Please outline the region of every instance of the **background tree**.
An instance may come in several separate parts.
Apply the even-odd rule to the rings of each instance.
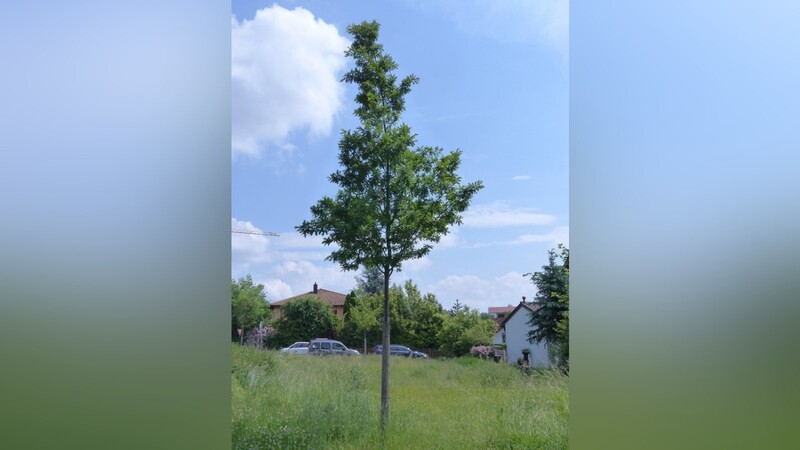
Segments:
[[[371,268],[364,268],[361,277],[356,277],[357,288],[360,289],[369,294],[379,294],[383,292],[383,274],[380,268],[373,267]]]
[[[369,293],[362,288],[358,288],[347,295],[345,303],[344,320],[344,324],[341,335],[343,341],[349,345],[356,346],[358,340],[362,339],[366,354],[367,350],[368,342],[376,342],[380,339],[381,321],[381,295]]]
[[[459,299],[456,299],[453,305],[449,311],[450,315],[456,315],[464,311],[465,305],[461,304]]]
[[[556,327],[559,339],[559,346],[556,350],[560,358],[560,364],[567,372],[569,369],[569,283],[567,283],[565,293],[558,296],[559,302],[563,304],[565,309],[562,314],[562,318],[558,321]],[[569,275],[568,266],[565,270],[568,278]]]
[[[442,315],[443,309],[433,294],[422,295],[418,287],[409,279],[403,286],[392,285],[389,294],[390,299],[391,333],[393,343],[404,344],[417,349],[429,349],[438,348],[437,334],[443,321]],[[345,305],[345,321],[341,336],[344,342],[359,346],[365,339],[371,342],[379,342],[381,335],[382,308],[381,307],[382,293],[377,295],[370,294],[361,289],[356,289],[348,295]]]
[[[543,266],[541,271],[530,274],[532,282],[536,285],[537,291],[534,301],[539,307],[530,313],[528,323],[533,328],[528,334],[528,341],[532,343],[546,341],[556,357],[558,363],[565,365],[568,361],[568,323],[563,321],[568,320],[568,304],[569,249],[561,244],[558,245],[559,252],[554,249],[548,250],[548,264]],[[566,332],[562,330],[567,326]]]
[[[456,314],[444,315],[444,322],[437,336],[441,350],[449,356],[462,356],[468,354],[472,346],[483,344],[491,344],[497,327],[495,322],[490,319],[482,319],[477,310],[472,310],[466,306],[461,306]]]
[[[231,293],[232,327],[235,329],[241,329],[243,333],[238,337],[240,344],[243,343],[243,338],[247,331],[256,328],[262,320],[267,321],[271,316],[271,312],[269,308],[269,304],[266,300],[266,295],[263,291],[264,287],[262,284],[254,285],[250,274],[244,277],[232,281]]]
[[[425,256],[453,224],[459,224],[473,196],[483,186],[479,181],[462,185],[457,170],[460,165],[460,151],[444,155],[439,147],[416,147],[416,137],[400,119],[405,107],[405,97],[419,80],[412,74],[399,81],[394,73],[397,65],[378,42],[379,24],[373,21],[349,26],[347,32],[354,38],[345,55],[353,58],[354,67],[344,75],[343,80],[358,86],[356,115],[361,123],[355,130],[343,130],[339,146],[339,160],[341,168],[330,176],[330,181],[340,186],[336,198],[324,197],[310,209],[313,217],[296,228],[304,235],[322,235],[324,245],[335,243],[339,246],[327,259],[338,262],[344,270],[356,270],[360,266],[379,268],[383,275],[383,348],[381,376],[381,425],[385,428],[389,417],[389,348],[390,342],[389,285],[392,272],[401,270],[403,262]]]
[[[272,340],[273,345],[286,346],[298,341],[307,341],[314,338],[322,337],[331,338],[335,337],[339,327],[339,320],[328,305],[314,297],[301,297],[290,302],[282,304],[280,318],[275,321],[274,325],[276,332]]]
[[[444,312],[443,308],[434,295],[429,293],[422,295],[418,287],[409,279],[404,285],[405,303],[407,310],[407,317],[404,343],[412,348],[421,349],[439,348],[437,335],[444,321]]]

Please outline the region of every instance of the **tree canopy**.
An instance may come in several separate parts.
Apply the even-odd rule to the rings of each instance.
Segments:
[[[490,319],[483,319],[478,311],[465,306],[460,306],[456,312],[447,315],[437,336],[441,350],[449,356],[460,356],[468,354],[471,346],[482,344],[491,344],[497,328],[496,322]]]
[[[482,188],[481,181],[463,184],[457,172],[460,165],[461,152],[457,150],[446,154],[439,147],[417,146],[417,137],[400,118],[405,106],[405,97],[419,80],[415,75],[408,75],[399,81],[394,72],[399,66],[378,41],[380,25],[374,21],[350,25],[347,30],[354,39],[344,55],[353,59],[354,67],[344,75],[343,81],[357,86],[355,114],[361,124],[353,130],[342,130],[339,144],[339,170],[330,175],[329,180],[340,187],[334,199],[326,195],[311,208],[312,219],[304,221],[296,229],[304,235],[322,235],[324,245],[338,244],[326,259],[337,262],[344,270],[355,270],[362,266],[380,268],[384,277],[383,352],[381,394],[381,424],[385,426],[388,420],[390,319],[389,310],[389,279],[394,270],[401,270],[403,262],[425,256],[453,224],[459,224],[474,194]]]
[[[257,327],[262,320],[266,320],[271,317],[271,313],[268,302],[266,300],[266,295],[263,291],[264,287],[262,284],[255,285],[250,274],[243,277],[232,281],[231,290],[231,302],[232,324],[233,328],[238,329],[242,329],[242,338],[247,331]]]

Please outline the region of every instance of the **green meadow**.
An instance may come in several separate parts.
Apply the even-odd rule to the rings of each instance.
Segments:
[[[380,357],[371,355],[355,357],[325,357],[285,354],[232,345],[232,449],[560,449],[568,447],[568,377],[551,371],[535,371],[526,374],[509,365],[470,357],[445,360],[425,360],[394,357],[391,361],[390,399],[390,423],[384,435],[379,428]]]

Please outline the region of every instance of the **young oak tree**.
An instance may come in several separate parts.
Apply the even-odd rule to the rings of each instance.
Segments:
[[[322,235],[324,245],[335,243],[339,246],[326,259],[338,262],[344,270],[356,270],[361,266],[380,269],[383,275],[383,342],[381,390],[381,427],[387,426],[389,415],[389,351],[390,341],[389,286],[391,274],[402,269],[402,262],[424,257],[453,224],[461,224],[462,216],[475,193],[483,187],[480,181],[464,184],[457,173],[460,163],[460,150],[445,154],[437,147],[416,147],[416,137],[400,118],[405,107],[404,98],[419,79],[412,74],[399,81],[393,73],[398,66],[378,42],[379,24],[373,21],[350,25],[347,30],[354,40],[345,55],[353,58],[354,66],[341,80],[358,86],[355,114],[361,122],[355,130],[343,130],[339,144],[339,169],[328,178],[340,187],[335,198],[324,197],[311,207],[312,219],[305,221],[296,229],[304,235]]]

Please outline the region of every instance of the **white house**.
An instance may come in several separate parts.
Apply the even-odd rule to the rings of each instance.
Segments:
[[[536,343],[532,343],[528,342],[528,333],[533,328],[527,323],[529,320],[529,313],[537,307],[532,303],[528,303],[523,301],[509,313],[507,313],[501,325],[505,332],[505,337],[507,357],[507,361],[512,364],[516,364],[518,359],[523,357],[522,350],[526,348],[530,349],[529,362],[532,367],[548,367],[551,365],[546,342]]]
[[[505,331],[502,327],[502,322],[506,314],[512,311],[514,307],[510,305],[503,307],[489,307],[488,312],[492,318],[497,324],[498,328],[493,339],[493,344],[498,345],[505,343]]]

